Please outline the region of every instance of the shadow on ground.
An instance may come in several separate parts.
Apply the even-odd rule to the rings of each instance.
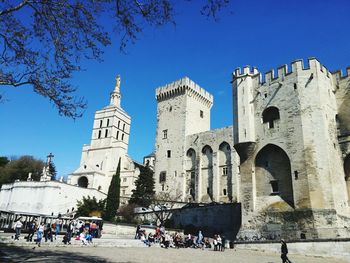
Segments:
[[[107,260],[92,256],[85,255],[81,253],[73,253],[68,250],[66,251],[62,251],[44,250],[37,247],[34,249],[31,247],[20,247],[7,244],[0,244],[0,262],[81,262],[88,263],[92,262],[103,263],[110,263]]]

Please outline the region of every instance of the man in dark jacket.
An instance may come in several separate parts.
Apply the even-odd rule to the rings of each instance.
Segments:
[[[34,221],[30,222],[29,227],[29,232],[27,237],[26,238],[28,242],[32,242],[33,237],[35,233],[36,227],[36,222],[33,220]]]
[[[281,255],[282,263],[292,263],[288,258],[287,256],[288,252],[287,244],[286,244],[285,240],[281,239]]]

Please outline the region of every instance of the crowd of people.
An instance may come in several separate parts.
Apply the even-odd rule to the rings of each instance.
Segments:
[[[165,230],[165,226],[156,227],[153,234],[151,230],[147,235],[146,229],[142,229],[138,224],[135,235],[135,239],[140,239],[145,245],[150,246],[157,244],[163,248],[190,248],[211,249],[215,251],[224,251],[226,246],[226,240],[224,236],[220,236],[220,234],[215,234],[212,238],[204,237],[202,232],[200,230],[197,236],[189,234],[187,235],[183,235],[177,232],[171,234]],[[76,240],[81,240],[84,245],[87,245],[92,243],[93,238],[99,237],[102,227],[94,221],[70,220],[67,226],[65,226],[66,232],[63,238],[62,242],[66,244],[71,244],[71,238],[75,237]],[[29,223],[28,234],[25,238],[28,242],[36,242],[39,248],[44,237],[46,243],[48,240],[52,242],[57,239],[61,232],[62,226],[62,221],[58,219],[53,223],[46,224],[43,222],[39,223],[36,219]],[[287,256],[288,250],[285,240],[281,239],[281,258],[283,263],[292,263]],[[14,239],[19,240],[23,223],[20,217],[14,224],[13,227],[15,234]],[[36,240],[34,238],[36,232]]]
[[[225,251],[225,246],[226,240],[224,236],[221,237],[219,234],[215,234],[212,238],[204,237],[201,231],[199,231],[197,236],[189,234],[185,235],[176,232],[171,234],[165,230],[164,226],[156,227],[152,234],[152,230],[147,234],[146,230],[142,229],[140,225],[138,225],[136,230],[135,239],[140,239],[145,245],[150,246],[158,244],[161,247],[166,248],[191,248],[212,249],[215,251]]]
[[[92,239],[100,236],[101,231],[102,227],[94,221],[70,220],[65,226],[66,230],[62,240],[63,244],[71,244],[71,239],[74,238],[77,240],[81,240],[84,245],[92,244]],[[29,223],[28,231],[28,235],[24,237],[28,242],[35,242],[40,248],[43,238],[46,242],[50,241],[51,242],[59,236],[63,227],[62,220],[58,219],[51,223],[46,224],[42,221],[40,224],[38,220],[34,219],[33,221]],[[14,238],[15,240],[19,240],[21,234],[21,230],[24,225],[20,217],[14,224],[15,235]]]

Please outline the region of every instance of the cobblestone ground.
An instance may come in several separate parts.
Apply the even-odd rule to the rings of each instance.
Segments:
[[[206,263],[215,262],[222,263],[231,262],[244,263],[277,263],[281,262],[279,255],[256,251],[238,250],[227,250],[224,252],[218,252],[195,249],[164,249],[156,247],[146,248],[117,248],[95,247],[44,247],[32,249],[31,247],[19,247],[0,244],[0,262],[93,262],[123,262],[128,263],[141,262],[139,263],[158,262],[164,263],[171,262],[191,262]],[[317,257],[311,257],[299,255],[290,255],[290,259],[294,263],[345,263],[350,262],[346,259]]]

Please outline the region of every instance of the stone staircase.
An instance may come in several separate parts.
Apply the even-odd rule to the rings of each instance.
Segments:
[[[146,247],[140,240],[134,240],[135,230],[136,228],[132,226],[127,226],[115,225],[106,223],[104,224],[101,238],[94,238],[92,243],[87,245],[88,246],[114,247]],[[20,246],[36,246],[35,242],[27,242],[24,238],[28,234],[22,233],[19,240],[13,240],[14,233],[0,233],[0,243],[13,245]],[[62,242],[63,238],[63,235],[60,235],[56,240],[45,242],[44,237],[41,246],[50,247],[64,247],[68,246],[79,247],[86,246],[79,240],[71,239],[71,245],[65,244]],[[33,237],[36,238],[36,233]]]
[[[70,246],[75,247],[91,246],[98,247],[98,246],[105,247],[146,247],[140,240],[130,239],[108,238],[95,238],[91,244],[85,245],[79,240],[75,240],[73,237],[70,245],[62,243],[63,236],[59,236],[56,240],[46,242],[43,240],[41,244],[42,247],[66,247]],[[0,244],[9,244],[19,246],[36,246],[35,242],[27,242],[24,238],[25,235],[21,235],[20,240],[15,240],[9,235],[3,236],[5,235],[0,235]]]

